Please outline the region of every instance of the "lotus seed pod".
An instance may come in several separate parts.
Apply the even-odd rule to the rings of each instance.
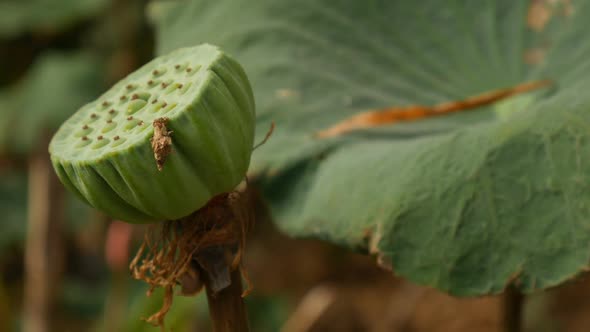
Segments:
[[[144,223],[165,220],[175,220],[190,214],[206,204],[208,200],[216,195],[233,190],[243,179],[248,168],[253,144],[255,124],[255,109],[252,90],[244,71],[238,63],[214,46],[201,45],[196,47],[180,49],[155,59],[125,78],[96,100],[84,106],[62,125],[50,143],[50,153],[55,170],[64,185],[89,204],[115,218],[134,223]],[[169,148],[157,163],[152,145],[159,145]]]

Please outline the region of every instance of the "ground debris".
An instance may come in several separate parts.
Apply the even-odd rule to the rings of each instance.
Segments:
[[[164,163],[165,163],[168,156],[172,150],[172,139],[171,137],[172,131],[168,131],[166,126],[168,122],[168,118],[159,118],[153,121],[154,134],[151,140],[151,145],[159,172],[163,170]]]
[[[247,231],[252,221],[247,194],[236,191],[215,196],[203,207],[187,217],[151,226],[146,232],[144,241],[130,265],[133,278],[144,281],[149,285],[148,296],[158,287],[162,287],[165,291],[164,303],[159,311],[146,319],[148,323],[160,327],[165,332],[164,319],[171,307],[174,295],[174,287],[180,285],[180,295],[190,296],[197,295],[203,287],[201,276],[206,275],[212,283],[225,284],[224,276],[218,272],[226,267],[228,271],[242,270],[241,259]],[[215,262],[216,267],[213,271],[210,264],[204,264],[203,257],[209,257],[211,252],[222,252],[221,261]]]

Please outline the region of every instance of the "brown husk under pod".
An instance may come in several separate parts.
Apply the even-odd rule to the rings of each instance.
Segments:
[[[160,310],[145,320],[155,326],[160,326],[164,331],[164,319],[172,304],[174,296],[174,287],[179,284],[181,289],[180,295],[196,295],[203,287],[203,281],[208,280],[210,288],[216,292],[230,286],[230,273],[241,268],[241,259],[245,242],[245,236],[252,220],[246,192],[235,191],[230,193],[224,193],[213,198],[203,207],[187,217],[150,226],[146,232],[144,241],[130,265],[132,276],[149,284],[148,297],[152,294],[155,288],[160,287],[165,289],[164,302]]]

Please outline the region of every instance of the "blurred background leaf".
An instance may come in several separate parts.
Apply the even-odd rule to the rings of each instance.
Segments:
[[[91,55],[82,53],[76,53],[66,54],[49,52],[38,59],[33,65],[26,77],[0,95],[0,102],[4,112],[1,124],[4,129],[0,134],[1,151],[5,154],[10,153],[27,153],[38,143],[44,133],[57,129],[61,123],[76,111],[81,106],[98,96],[104,86],[103,71],[101,63]]]
[[[98,14],[105,8],[109,1],[107,0],[29,0],[25,1],[11,0],[0,1],[0,38],[14,37],[24,33],[33,32],[54,32],[68,27],[68,26]]]

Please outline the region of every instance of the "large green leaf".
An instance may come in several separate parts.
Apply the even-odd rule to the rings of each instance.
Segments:
[[[278,124],[273,138],[255,153],[250,172],[259,178],[279,226],[292,236],[312,236],[375,253],[397,273],[419,283],[433,286],[457,295],[477,295],[501,292],[510,281],[526,292],[557,285],[587,269],[590,256],[590,188],[587,183],[590,166],[590,94],[590,43],[588,39],[590,6],[586,1],[535,1],[537,10],[548,9],[551,14],[548,23],[538,19],[544,15],[527,17],[530,3],[510,0],[484,1],[454,0],[450,1],[260,0],[215,0],[184,2],[156,14],[160,52],[204,42],[219,44],[242,62],[253,84],[258,107],[258,139],[263,137],[272,119]],[[378,107],[440,103],[532,80],[549,78],[555,81],[554,88],[539,91],[471,112],[355,133],[340,138],[319,140],[313,134],[357,112]]]

